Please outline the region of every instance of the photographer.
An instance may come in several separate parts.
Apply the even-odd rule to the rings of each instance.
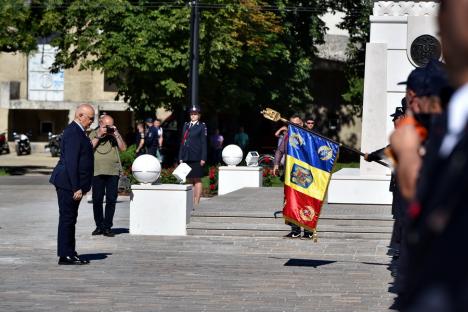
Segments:
[[[114,125],[114,121],[112,117],[108,115],[102,115],[99,120],[99,127],[89,134],[94,150],[94,174],[92,188],[93,209],[96,228],[91,235],[104,235],[110,237],[114,236],[111,230],[117,197],[118,189],[118,184],[121,167],[119,151],[126,151],[126,145],[117,129]],[[104,194],[106,198],[105,213],[103,213],[103,202]]]

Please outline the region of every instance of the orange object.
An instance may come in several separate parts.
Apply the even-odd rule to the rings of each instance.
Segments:
[[[412,116],[405,116],[399,123],[397,128],[404,127],[402,126],[410,125],[414,126],[421,140],[421,141],[425,141],[427,139],[428,135],[428,130]]]

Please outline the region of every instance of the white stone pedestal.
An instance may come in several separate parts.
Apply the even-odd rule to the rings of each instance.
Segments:
[[[389,190],[390,179],[390,175],[361,175],[359,168],[345,168],[333,174],[328,189],[328,203],[362,204],[392,204],[392,194]]]
[[[147,235],[187,235],[186,226],[189,222],[193,205],[193,193],[191,185],[174,185],[170,184],[152,185],[132,185],[132,194],[130,202],[130,224],[129,228],[130,234]]]
[[[245,187],[261,187],[263,182],[263,167],[231,166],[219,166],[218,183],[218,195],[223,195]]]

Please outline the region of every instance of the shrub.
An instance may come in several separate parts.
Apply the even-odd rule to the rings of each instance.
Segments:
[[[164,184],[179,184],[177,180],[172,174],[175,168],[169,168],[165,169],[162,169],[160,177],[158,181],[159,183]]]
[[[218,169],[216,166],[212,166],[209,170],[209,191],[212,195],[216,195],[218,190]]]
[[[275,175],[274,177],[273,173],[272,169],[268,168],[264,168],[263,171],[263,186],[265,187],[269,187],[273,186],[273,180],[275,179]]]

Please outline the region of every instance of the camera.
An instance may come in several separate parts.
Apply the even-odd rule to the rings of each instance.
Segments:
[[[115,128],[111,126],[107,125],[106,126],[106,133],[109,134],[113,134],[115,132]]]

